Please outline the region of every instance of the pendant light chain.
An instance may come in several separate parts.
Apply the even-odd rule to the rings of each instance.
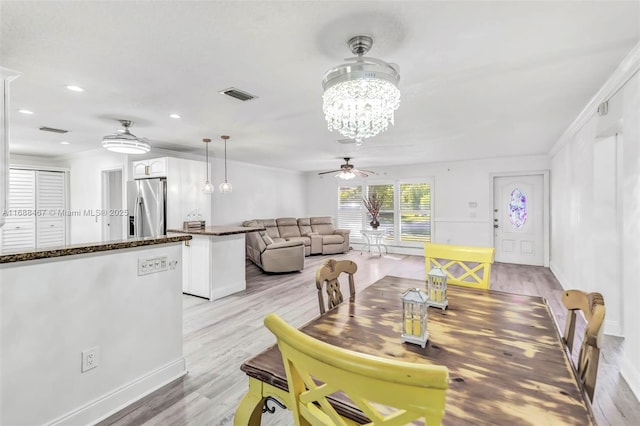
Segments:
[[[224,145],[225,149],[224,153],[225,165],[225,181],[227,181],[227,139],[224,139]]]

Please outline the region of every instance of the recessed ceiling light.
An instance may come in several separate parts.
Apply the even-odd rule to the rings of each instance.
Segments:
[[[171,118],[178,119],[182,117],[178,114],[172,113],[174,114],[170,114],[169,117]]]
[[[66,85],[66,88],[72,91],[79,92],[83,92],[84,90],[84,89],[78,86],[72,85]]]
[[[67,145],[68,145],[71,143],[67,141],[61,141],[60,144]]]
[[[24,114],[35,114],[32,111],[24,109],[20,109],[20,110],[17,111]]]

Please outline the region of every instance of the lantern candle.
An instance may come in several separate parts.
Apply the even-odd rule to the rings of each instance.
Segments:
[[[429,335],[427,331],[427,306],[428,298],[426,293],[419,289],[413,288],[404,292],[401,298],[403,306],[403,332],[401,337],[403,342],[419,344],[424,348],[428,339]]]
[[[447,274],[440,268],[432,268],[427,275],[427,290],[429,297],[428,305],[441,308],[442,310],[446,309],[448,305],[447,294]]]

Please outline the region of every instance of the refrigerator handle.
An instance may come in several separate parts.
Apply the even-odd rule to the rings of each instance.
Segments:
[[[135,231],[135,237],[142,237],[142,228],[141,230],[142,222],[142,214],[143,208],[142,210],[143,201],[142,197],[137,196],[135,203],[135,211],[134,215],[135,219],[134,225]]]

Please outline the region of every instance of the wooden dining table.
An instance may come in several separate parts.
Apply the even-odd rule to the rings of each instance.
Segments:
[[[402,316],[400,296],[407,288],[424,288],[424,281],[390,276],[386,276],[357,294],[353,302],[346,301],[300,328],[306,334],[333,345],[371,355],[417,363],[443,365],[449,369],[450,383],[447,392],[444,425],[595,425],[591,408],[565,350],[551,311],[544,298],[489,290],[482,290],[453,286],[448,287],[449,309],[429,308],[428,315],[429,340],[426,347],[401,342]],[[274,345],[243,364],[241,368],[249,377],[249,390],[236,410],[235,425],[259,425],[266,397],[276,398],[286,406],[290,406],[285,370],[279,349]],[[338,394],[331,402],[340,414],[359,423],[366,423],[368,419],[347,399]]]

